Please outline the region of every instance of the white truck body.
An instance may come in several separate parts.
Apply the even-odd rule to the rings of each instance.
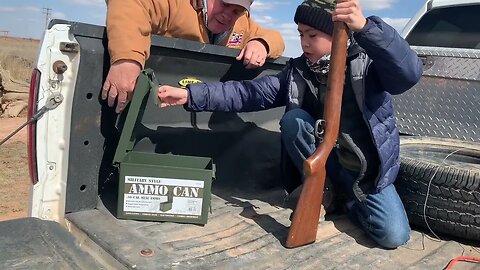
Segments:
[[[279,159],[278,120],[283,110],[255,113],[221,115],[206,113],[191,115],[180,108],[158,114],[152,105],[147,105],[143,122],[146,139],[139,142],[137,146],[140,150],[184,154],[213,155],[217,162],[217,177],[209,222],[203,227],[194,225],[117,219],[115,215],[116,201],[116,171],[111,165],[111,154],[115,147],[115,114],[99,96],[109,66],[106,34],[104,27],[65,21],[53,21],[43,37],[36,67],[41,74],[38,88],[33,87],[32,95],[37,110],[48,104],[51,97],[61,95],[62,101],[53,109],[46,112],[30,129],[31,164],[34,172],[29,215],[35,222],[50,221],[59,224],[73,236],[68,242],[75,246],[68,256],[47,255],[43,260],[54,258],[47,268],[62,265],[74,269],[89,269],[99,267],[109,269],[333,269],[441,269],[455,256],[465,255],[480,256],[475,248],[479,243],[443,237],[441,242],[425,236],[424,231],[414,227],[408,246],[392,250],[381,249],[343,215],[333,215],[320,222],[316,244],[294,249],[287,249],[281,244],[290,224],[289,217],[295,202],[284,202],[281,188],[268,184],[280,176],[275,169]],[[147,64],[164,83],[175,84],[179,79],[194,75],[204,80],[248,79],[278,72],[286,63],[285,57],[270,63],[261,71],[246,71],[235,60],[238,51],[215,46],[153,36],[152,41],[152,55]],[[406,38],[420,19],[431,9],[463,5],[479,6],[479,1],[452,1],[437,0],[426,2],[401,33]],[[418,131],[408,118],[410,97],[406,96],[398,99],[400,131],[405,134],[420,136],[433,136],[430,131]],[[4,257],[2,266],[32,267],[36,261],[35,253],[24,255],[22,263],[18,264],[21,257]],[[466,52],[471,54],[469,61],[480,63],[479,48],[470,50],[460,49],[462,60]],[[466,141],[473,141],[478,148],[478,126],[467,131]],[[472,87],[479,87],[480,73],[466,78]],[[61,74],[54,72],[54,64],[61,60],[68,68]],[[75,259],[76,249],[87,251],[88,255]],[[0,228],[21,227],[18,223],[10,223],[3,227],[0,222]],[[425,56],[430,52],[428,48],[415,47]],[[41,246],[49,245],[50,236],[42,238]],[[177,148],[179,139],[191,147]],[[472,175],[472,184],[480,180]],[[466,265],[464,269],[474,269],[473,265]],[[472,172],[477,172],[478,167],[473,166]],[[470,99],[478,101],[478,95]],[[197,146],[198,151],[189,151]]]

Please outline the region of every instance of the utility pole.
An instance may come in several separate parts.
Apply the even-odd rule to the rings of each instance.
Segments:
[[[0,30],[0,33],[2,33],[5,40],[6,39],[7,39],[9,35],[9,31],[7,30]]]
[[[45,29],[47,29],[49,20],[50,20],[50,17],[52,9],[50,8],[43,8],[43,14],[45,14]]]

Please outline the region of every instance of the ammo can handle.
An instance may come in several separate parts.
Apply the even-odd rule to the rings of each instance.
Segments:
[[[155,77],[153,69],[146,69],[142,71],[137,79],[132,100],[117,119],[116,127],[121,133],[119,141],[113,161],[113,163],[117,165],[124,160],[126,154],[132,150],[137,140],[135,129],[137,125],[143,117],[145,107],[149,97],[155,92],[158,87],[158,83]]]

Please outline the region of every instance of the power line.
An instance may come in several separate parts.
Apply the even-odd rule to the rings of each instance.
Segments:
[[[45,29],[47,29],[49,20],[50,20],[51,13],[52,9],[50,8],[43,8],[43,14],[45,14]]]

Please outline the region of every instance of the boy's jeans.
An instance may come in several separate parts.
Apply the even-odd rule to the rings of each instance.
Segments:
[[[395,185],[389,185],[380,192],[369,194],[365,200],[361,202],[355,199],[355,202],[349,211],[349,215],[355,223],[361,226],[368,235],[380,245],[386,248],[394,248],[406,244],[410,236],[410,229],[404,207],[394,186]],[[287,112],[283,117],[280,123],[281,136],[285,149],[293,162],[298,169],[303,173],[303,161],[311,155],[315,150],[314,126],[315,120],[306,111],[299,109],[294,109]],[[327,162],[327,172],[330,179],[335,186],[340,186],[352,201],[355,197],[352,190],[353,182],[357,176],[355,172],[342,168],[335,159],[336,155],[331,155]]]

